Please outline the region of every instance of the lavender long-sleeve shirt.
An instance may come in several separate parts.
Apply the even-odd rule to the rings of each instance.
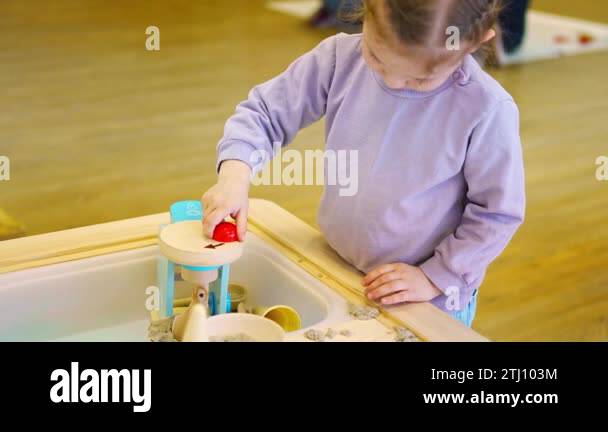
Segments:
[[[326,39],[310,52],[297,59],[284,73],[253,89],[226,124],[224,136],[218,145],[218,164],[227,159],[241,160],[256,169],[252,162],[256,150],[272,153],[274,143],[289,144],[299,130],[326,116],[326,150],[358,150],[358,192],[353,196],[340,196],[340,185],[326,185],[318,215],[319,225],[329,244],[345,259],[364,273],[383,263],[402,262],[418,266],[445,293],[432,301],[443,310],[463,309],[483,280],[487,267],[505,248],[524,218],[525,194],[518,110],[511,96],[469,56],[447,82],[434,91],[392,90],[366,65],[361,52],[361,35],[340,34]]]

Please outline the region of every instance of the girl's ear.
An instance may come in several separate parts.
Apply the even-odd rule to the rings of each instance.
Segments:
[[[482,46],[483,45],[488,42],[495,38],[497,34],[496,30],[492,29],[491,29],[486,32],[481,40],[478,44],[472,46],[469,52],[469,53],[473,53],[479,50]]]
[[[482,44],[484,44],[496,37],[496,30],[492,29],[491,29],[487,31],[482,40]]]

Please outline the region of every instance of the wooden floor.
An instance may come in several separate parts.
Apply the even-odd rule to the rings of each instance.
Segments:
[[[56,2],[5,0],[0,3],[0,154],[11,157],[11,181],[0,183],[0,207],[24,226],[28,235],[164,211],[172,201],[199,197],[214,181],[215,144],[221,135],[224,122],[252,86],[271,77],[329,33],[309,30],[296,19],[263,9],[261,0],[149,2],[143,1],[60,0]],[[526,223],[504,255],[491,268],[483,288],[475,328],[493,340],[608,340],[608,183],[595,181],[595,157],[608,154],[608,51],[512,68],[493,73],[519,101],[527,169],[528,211]],[[313,225],[321,187],[287,187],[255,187],[251,195],[273,200]],[[542,10],[608,22],[608,3],[596,1],[536,0],[534,6]],[[317,148],[323,146],[323,125],[319,123],[303,131],[294,144],[295,148]],[[161,29],[161,51],[145,51],[145,28],[153,24]]]

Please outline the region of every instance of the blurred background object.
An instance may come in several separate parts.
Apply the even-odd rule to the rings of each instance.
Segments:
[[[11,180],[0,183],[0,228],[10,236],[23,235],[25,225],[29,235],[161,212],[172,202],[199,197],[215,180],[215,147],[223,132],[224,123],[251,88],[281,72],[298,56],[310,50],[324,38],[336,32],[333,28],[312,28],[305,18],[275,11],[266,0],[199,1],[101,0],[3,0],[0,4],[0,154],[11,158]],[[528,208],[526,222],[505,253],[492,265],[480,294],[479,315],[474,327],[486,336],[500,340],[608,340],[608,183],[596,180],[594,160],[608,153],[608,52],[599,48],[582,55],[531,62],[491,71],[519,103],[527,176]],[[559,23],[576,23],[599,35],[608,22],[608,1],[533,0],[531,13],[559,15]],[[314,226],[321,186],[255,186],[251,196],[272,200]],[[291,147],[298,150],[324,147],[323,121],[302,131]],[[146,27],[160,28],[160,51],[146,51]]]
[[[0,209],[0,241],[19,237],[24,235],[25,231],[24,227],[5,212],[4,210]]]
[[[502,47],[507,54],[511,54],[520,48],[523,42],[526,29],[526,17],[530,4],[530,0],[503,0],[504,4],[499,19],[502,37],[501,39]]]

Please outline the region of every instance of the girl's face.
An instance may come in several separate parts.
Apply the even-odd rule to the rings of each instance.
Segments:
[[[395,89],[408,89],[422,91],[431,91],[442,85],[459,66],[463,57],[464,52],[450,51],[443,47],[407,46],[398,40],[391,30],[383,31],[377,26],[382,26],[382,30],[391,28],[382,7],[374,18],[365,18],[363,26],[363,56],[368,66],[380,76],[388,87]],[[385,2],[377,2],[381,5]]]

